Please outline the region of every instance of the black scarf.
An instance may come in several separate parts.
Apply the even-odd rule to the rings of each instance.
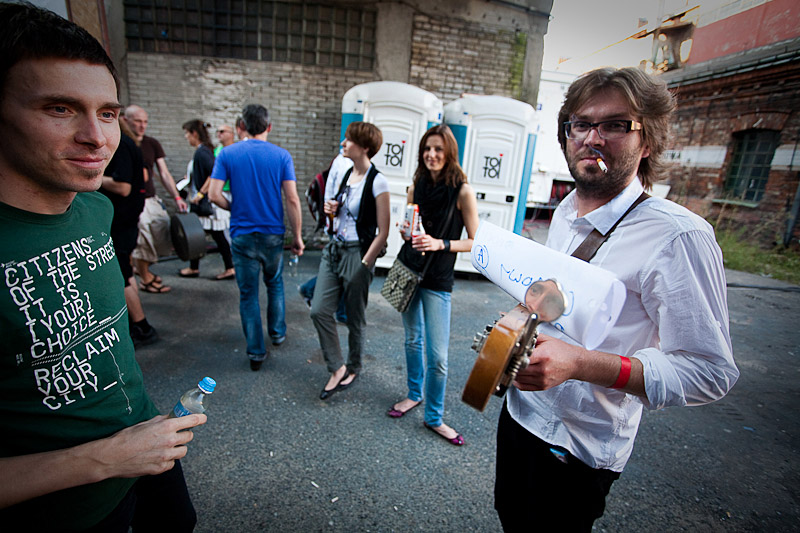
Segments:
[[[423,176],[415,186],[414,201],[419,205],[419,209],[425,231],[433,237],[441,238],[440,232],[444,235],[448,234],[450,228],[441,228],[442,221],[447,215],[451,202],[456,201],[460,187],[454,188],[449,186],[443,181],[435,183],[430,176]]]

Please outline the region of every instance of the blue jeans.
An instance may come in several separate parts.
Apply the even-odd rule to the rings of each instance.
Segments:
[[[407,310],[402,315],[405,332],[405,348],[408,377],[407,382],[409,391],[408,398],[417,402],[426,399],[424,419],[427,424],[434,427],[441,425],[444,408],[445,389],[447,380],[448,350],[450,331],[451,293],[420,288],[411,301]]]
[[[248,356],[253,360],[260,361],[265,359],[267,353],[264,338],[259,299],[259,276],[263,271],[263,279],[267,289],[268,302],[267,315],[267,328],[270,336],[274,341],[286,336],[284,289],[282,275],[283,265],[282,256],[284,235],[254,233],[236,236],[233,240],[232,249],[235,272],[240,294],[240,313],[244,335],[246,339]]]

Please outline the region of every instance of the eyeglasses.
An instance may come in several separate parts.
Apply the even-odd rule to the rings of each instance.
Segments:
[[[217,130],[217,134],[228,133],[233,133],[232,130],[224,130],[220,129],[222,130]]]
[[[578,141],[585,139],[593,128],[596,128],[600,138],[604,140],[616,140],[621,138],[632,131],[642,130],[642,124],[633,120],[608,120],[599,122],[577,121],[568,121],[563,123],[565,133],[567,138]]]

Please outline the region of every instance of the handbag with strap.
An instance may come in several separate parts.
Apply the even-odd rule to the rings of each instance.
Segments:
[[[388,273],[381,290],[381,295],[396,309],[401,313],[406,311],[429,267],[434,255],[432,252],[425,262],[422,272],[418,273],[404,264],[397,257],[394,261]],[[443,221],[440,230],[447,228],[453,215],[457,199],[457,197],[451,204],[447,215]]]
[[[401,313],[406,311],[421,281],[424,277],[425,271],[430,261],[426,262],[426,267],[421,274],[411,269],[396,258],[393,263],[388,273],[381,290],[381,295],[396,309]]]

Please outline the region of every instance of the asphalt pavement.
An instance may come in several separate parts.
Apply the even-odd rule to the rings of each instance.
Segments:
[[[212,280],[223,268],[218,253],[202,258],[199,279],[178,278],[177,271],[187,264],[171,259],[152,267],[173,290],[166,294],[140,293],[147,317],[159,332],[160,341],[136,351],[148,391],[162,412],[168,411],[181,394],[207,375],[219,382],[208,406],[209,423],[197,430],[183,465],[199,520],[196,532],[502,531],[493,508],[495,434],[501,399],[492,397],[485,412],[478,412],[459,400],[476,355],[470,348],[474,334],[515,304],[510,297],[484,279],[459,277],[454,288],[445,421],[463,434],[466,444],[455,448],[422,426],[422,407],[397,420],[386,416],[387,409],[406,394],[401,316],[378,294],[384,277],[377,274],[370,289],[363,371],[353,386],[324,402],[317,398],[328,377],[309,312],[295,287],[317,273],[320,252],[310,251],[301,257],[296,278],[285,275],[287,342],[275,348],[259,372],[250,371],[238,310],[236,282]],[[800,531],[800,482],[798,426],[800,331],[796,321],[800,307],[800,289],[767,278],[729,271],[729,291],[729,304],[735,357],[743,376],[725,399],[707,406],[646,411],[631,461],[609,496],[606,513],[595,525],[595,531]],[[340,341],[346,351],[347,328],[339,325]],[[262,287],[262,313],[267,307]]]

